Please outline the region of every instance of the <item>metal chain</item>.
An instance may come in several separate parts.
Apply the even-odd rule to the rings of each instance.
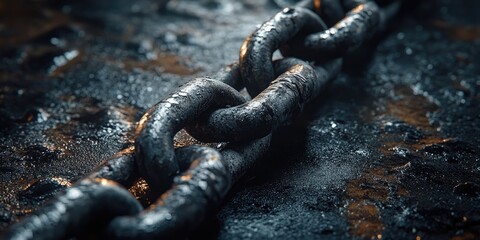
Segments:
[[[240,60],[220,72],[217,79],[199,78],[187,83],[172,94],[149,109],[138,122],[134,144],[108,159],[88,176],[79,181],[41,209],[6,230],[5,239],[64,239],[77,236],[85,236],[86,229],[97,229],[101,238],[130,239],[184,238],[195,229],[221,202],[231,187],[269,149],[271,133],[280,126],[289,124],[302,110],[303,106],[317,97],[340,70],[343,56],[358,47],[375,34],[384,29],[386,24],[399,9],[400,1],[392,1],[381,9],[374,1],[356,0],[304,0],[292,8],[285,8],[265,23],[246,39],[240,50]],[[150,188],[161,196],[147,210],[127,191],[140,177],[146,180]],[[184,127],[196,139],[205,142],[229,142],[220,148],[193,146],[174,148],[174,135]],[[285,58],[272,62],[273,53],[279,49]],[[249,102],[239,92],[244,86],[252,98]]]

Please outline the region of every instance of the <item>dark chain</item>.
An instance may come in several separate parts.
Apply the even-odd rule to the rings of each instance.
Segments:
[[[62,194],[42,208],[11,227],[6,233],[5,239],[61,239],[85,235],[84,230],[93,228],[99,229],[102,238],[131,239],[184,238],[198,226],[206,216],[214,211],[232,186],[269,148],[271,134],[277,127],[288,124],[301,112],[304,105],[318,96],[322,90],[340,71],[343,56],[358,47],[376,33],[383,30],[387,22],[398,10],[400,2],[395,0],[381,8],[374,2],[358,0],[309,0],[300,2],[293,8],[286,8],[267,21],[248,38],[241,47],[239,63],[232,64],[218,74],[218,79],[198,78],[186,84],[147,111],[138,123],[134,144],[107,160],[92,173],[69,188]],[[147,210],[127,191],[140,177],[146,180],[150,188],[162,195]],[[195,139],[205,142],[229,142],[217,149],[204,146],[193,146],[174,148],[174,135],[184,127]],[[272,54],[279,49],[285,58],[272,62]],[[248,101],[238,91],[245,86],[252,99]]]

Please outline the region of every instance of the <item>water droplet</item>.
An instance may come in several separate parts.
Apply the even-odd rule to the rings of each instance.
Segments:
[[[397,39],[402,40],[404,39],[405,35],[403,32],[401,32],[397,34]]]
[[[164,41],[167,43],[173,43],[177,41],[177,36],[174,34],[170,32],[167,32],[164,37]]]
[[[63,45],[63,41],[62,41],[59,39],[55,37],[54,37],[50,39],[50,42],[52,45],[59,46]]]
[[[294,11],[294,9],[290,8],[284,8],[282,12],[285,14],[292,14]]]
[[[413,52],[413,50],[412,49],[407,47],[405,50],[405,52],[407,55],[411,55]]]
[[[69,189],[68,189],[65,196],[70,199],[80,198],[78,197],[82,196],[82,192],[79,190],[75,188],[71,188]]]
[[[154,52],[147,52],[146,54],[146,58],[149,60],[157,60],[158,58],[158,54]]]
[[[361,149],[357,150],[356,149],[355,153],[360,155],[363,156],[367,156],[368,154],[369,153],[365,150]]]

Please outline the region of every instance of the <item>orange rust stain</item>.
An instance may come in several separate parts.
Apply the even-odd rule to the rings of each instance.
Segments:
[[[414,143],[409,143],[401,142],[396,138],[388,138],[387,135],[396,135],[394,134],[385,134],[380,138],[381,145],[378,149],[379,152],[386,156],[390,156],[397,148],[404,148],[415,151],[424,149],[425,147],[443,143],[453,140],[450,138],[442,138],[436,134],[426,135],[421,139]]]
[[[150,189],[147,182],[143,179],[140,179],[132,185],[129,189],[129,190],[136,199],[140,201],[143,205],[149,205],[151,204],[153,199],[150,199],[151,190]]]
[[[384,119],[393,120],[399,120],[415,127],[423,133],[418,140],[410,142],[405,142],[401,133],[390,133],[384,132],[380,134],[379,139],[380,146],[377,150],[385,156],[383,164],[366,170],[359,178],[352,180],[347,183],[346,195],[347,207],[347,217],[350,227],[350,231],[352,235],[365,238],[378,238],[381,234],[384,228],[381,218],[381,210],[376,207],[375,203],[387,203],[390,198],[404,197],[409,195],[409,191],[401,183],[401,173],[411,167],[411,162],[407,161],[399,162],[392,157],[392,154],[400,148],[410,149],[410,153],[416,155],[419,150],[431,145],[443,143],[451,140],[451,139],[440,136],[439,129],[431,124],[427,115],[436,111],[440,108],[425,96],[417,94],[408,86],[397,86],[395,89],[395,97],[385,99],[375,100],[373,106],[381,106],[376,108],[372,107],[365,112],[368,112],[361,117],[366,121],[371,121],[380,120],[385,123]],[[396,189],[393,193],[391,189]],[[458,238],[461,239],[470,239],[468,238]]]
[[[392,140],[393,141],[384,141],[383,139],[379,139],[381,140],[381,145],[378,149],[379,152],[386,156],[391,155],[394,150],[399,147],[406,147],[408,146],[404,143],[400,143]]]
[[[388,193],[387,185],[386,187],[382,182],[388,182],[392,180],[390,176],[386,176],[385,173],[381,173],[385,169],[378,168],[374,168],[376,169],[371,169],[364,173],[362,177],[353,180],[348,183],[346,191],[348,197],[355,199],[361,200],[370,199],[374,200],[387,201]],[[368,187],[361,187],[366,186]]]
[[[427,113],[436,111],[438,110],[438,106],[430,101],[423,95],[416,95],[410,87],[404,86],[400,86],[395,89],[396,94],[399,95],[400,99],[387,102],[387,106],[386,110],[385,115],[389,115],[397,118],[409,124],[428,131],[436,131],[436,129],[432,127],[428,120]]]
[[[480,27],[478,26],[467,26],[455,25],[451,23],[441,20],[433,20],[430,24],[446,33],[448,36],[454,39],[465,41],[474,41],[480,39]]]
[[[478,239],[480,238],[480,234],[475,234],[471,232],[466,232],[461,235],[455,236],[450,239],[453,240],[471,240]]]
[[[0,28],[4,29],[7,34],[0,39],[0,46],[9,46],[19,44],[28,40],[34,38],[63,25],[67,24],[70,20],[67,15],[63,14],[62,12],[43,8],[37,4],[28,2],[28,4],[24,1],[0,1],[0,16],[3,16],[0,20]]]
[[[363,116],[365,120],[370,121],[376,119],[387,119],[392,118],[400,120],[432,134],[430,134],[413,144],[404,142],[397,134],[384,133],[380,135],[380,145],[378,151],[386,156],[381,166],[376,166],[365,170],[360,177],[347,182],[345,199],[347,203],[347,210],[346,214],[350,229],[350,233],[354,236],[365,238],[377,239],[382,237],[382,233],[385,227],[381,219],[381,211],[376,204],[380,203],[382,204],[387,203],[393,198],[405,197],[409,195],[409,191],[401,184],[401,172],[406,170],[411,166],[411,162],[398,162],[398,160],[393,161],[390,157],[397,148],[404,148],[416,150],[421,148],[427,144],[431,144],[445,141],[436,135],[437,129],[430,125],[427,115],[430,112],[436,111],[439,108],[422,95],[415,95],[412,89],[404,86],[400,86],[395,89],[396,99],[389,99],[385,102],[381,102],[386,107],[371,111],[371,116]]]
[[[246,39],[242,44],[240,48],[240,61],[243,61],[244,58],[247,57],[246,55],[248,51],[248,44],[250,43],[252,36],[253,35],[249,35]]]
[[[314,0],[313,2],[314,8],[317,13],[321,13],[321,0]]]
[[[387,168],[379,167],[375,168],[369,169],[358,178],[348,182],[346,188],[346,196],[347,200],[346,213],[350,229],[350,233],[355,236],[364,238],[377,239],[381,238],[383,230],[385,228],[380,215],[380,211],[373,202],[387,203],[392,195],[401,196],[407,196],[408,192],[400,183],[400,182],[396,175],[397,170],[395,167],[392,171]],[[396,186],[396,192],[392,193],[389,187],[393,185]]]
[[[206,146],[210,147],[215,148],[220,144],[224,144],[222,143],[206,143],[199,141],[193,137],[186,131],[182,129],[175,135],[174,140],[174,147],[176,148],[187,147],[185,146],[196,145]]]
[[[174,138],[174,146],[175,148],[179,148],[192,145],[202,145],[202,142],[199,141],[194,138],[190,135],[184,130],[183,129],[177,133]]]
[[[393,134],[385,133],[380,136],[380,141],[382,144],[378,150],[386,156],[390,156],[395,149],[400,147],[409,149],[415,151],[420,150],[427,146],[435,144],[443,143],[450,140],[449,138],[444,138],[439,135],[438,128],[434,126],[432,126],[428,118],[428,113],[433,113],[439,109],[437,105],[429,100],[423,95],[414,94],[413,90],[406,86],[399,86],[395,88],[395,92],[399,99],[390,99],[386,102],[384,111],[372,113],[378,116],[397,119],[415,127],[424,132],[425,134],[422,138],[417,141],[412,143],[408,143],[401,141],[397,134]]]
[[[157,53],[155,58],[150,60],[142,61],[129,59],[122,62],[123,66],[125,70],[130,71],[136,68],[141,69],[147,71],[156,71],[160,70],[162,72],[174,74],[182,76],[189,76],[194,74],[200,71],[202,69],[192,69],[185,65],[185,59],[182,59],[180,56],[168,53]]]
[[[174,148],[180,148],[193,145],[197,145],[206,146],[214,148],[220,144],[218,143],[205,143],[198,140],[191,136],[185,129],[181,129],[180,131],[176,133],[173,140],[174,144]],[[134,138],[138,137],[138,136],[141,132],[145,126],[146,122],[151,114],[151,108],[150,110],[146,112],[138,122],[137,124],[137,128],[135,129]]]
[[[135,149],[134,145],[132,145],[128,147],[123,149],[124,150],[121,150],[113,155],[110,159],[116,158],[121,156],[126,155],[133,154],[135,150]]]
[[[347,213],[349,217],[348,219],[350,227],[350,233],[355,236],[364,238],[377,239],[379,235],[381,239],[381,234],[384,230],[384,226],[380,218],[379,212],[378,208],[374,205],[365,201],[357,202],[350,203],[347,207]]]
[[[186,181],[190,181],[192,179],[193,175],[192,173],[187,173],[189,174],[185,174],[180,177],[180,180],[186,182]]]
[[[416,143],[412,144],[410,144],[410,148],[414,150],[420,150],[428,146],[447,142],[453,140],[450,138],[442,138],[437,135],[428,135],[421,139]]]
[[[153,111],[153,107],[152,107],[144,114],[136,124],[136,128],[134,134],[134,138],[137,138],[143,129],[144,129],[147,122],[148,121],[152,111]]]
[[[354,13],[358,13],[360,12],[364,9],[365,5],[366,4],[361,4],[355,7],[355,8],[350,11],[350,12],[356,14]]]
[[[436,128],[429,123],[428,114],[436,111],[440,108],[424,96],[423,95],[415,94],[411,87],[403,85],[394,87],[395,98],[384,98],[379,100],[377,99],[373,100],[372,104],[363,110],[361,116],[364,121],[369,122],[377,120],[389,119],[393,118],[404,122],[426,131],[437,132]]]

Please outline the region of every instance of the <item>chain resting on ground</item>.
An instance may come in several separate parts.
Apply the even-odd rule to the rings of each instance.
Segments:
[[[101,238],[124,239],[184,238],[197,228],[202,221],[218,207],[230,189],[268,150],[272,133],[278,127],[289,124],[301,113],[304,106],[320,95],[325,88],[340,72],[343,56],[359,47],[376,34],[384,30],[387,23],[399,11],[400,1],[393,1],[385,7],[379,7],[374,1],[356,0],[305,0],[282,10],[263,24],[245,40],[240,49],[239,62],[230,65],[218,73],[217,79],[207,78],[198,78],[182,86],[176,91],[149,109],[138,122],[134,144],[108,159],[89,175],[76,183],[36,212],[10,227],[4,235],[4,239],[64,239],[81,236],[84,230],[93,228]],[[140,178],[144,179],[159,198],[145,210],[127,189]],[[195,138],[204,142],[227,142],[221,149],[204,146],[190,146],[174,149],[174,135],[184,128]],[[272,56],[279,49],[285,58],[273,61]],[[238,90],[247,89],[251,99],[247,101]]]

